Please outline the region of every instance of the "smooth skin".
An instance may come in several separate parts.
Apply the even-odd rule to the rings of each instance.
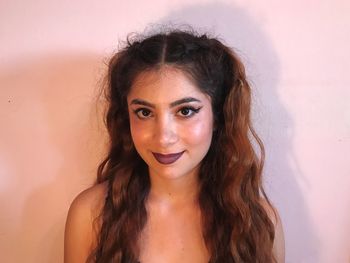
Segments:
[[[196,201],[198,190],[198,172],[201,161],[207,153],[210,146],[213,130],[213,116],[210,97],[202,92],[178,69],[164,67],[157,71],[141,74],[136,80],[128,96],[128,100],[131,132],[134,144],[138,152],[148,165],[150,174],[151,189],[147,205],[149,219],[141,237],[141,250],[140,261],[144,263],[179,262],[208,262],[209,258],[202,236],[200,217],[200,210]],[[166,165],[159,163],[154,156],[153,153],[169,154],[183,152],[182,156],[174,163]]]
[[[146,205],[148,213],[148,220],[140,238],[140,262],[145,263],[176,263],[180,262],[197,263],[208,262],[209,254],[205,246],[201,231],[200,210],[196,201],[198,190],[198,171],[201,161],[209,149],[214,125],[210,97],[200,91],[190,80],[187,76],[177,69],[165,66],[157,71],[153,71],[141,74],[134,83],[128,96],[128,105],[130,120],[130,129],[134,144],[138,152],[148,165],[151,183],[151,190]],[[98,228],[93,230],[93,221],[102,209],[106,190],[106,184],[100,184],[82,192],[73,202],[69,211],[66,225],[65,238],[65,263],[72,263],[85,262],[96,242],[96,232]],[[281,221],[276,210],[277,218],[266,202],[261,200],[275,226],[276,234],[273,250],[278,263],[284,263],[284,236]],[[154,156],[153,152],[164,154],[184,152],[175,163],[165,165],[158,162]]]

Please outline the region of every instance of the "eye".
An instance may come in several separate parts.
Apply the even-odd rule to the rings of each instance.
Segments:
[[[141,108],[134,110],[134,112],[138,118],[143,119],[145,119],[151,117],[152,113],[149,109],[145,108]]]
[[[189,106],[181,108],[178,112],[178,114],[182,117],[188,118],[194,115],[199,112],[199,110],[202,108],[187,107]]]

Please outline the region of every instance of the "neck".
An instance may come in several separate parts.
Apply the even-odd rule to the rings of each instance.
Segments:
[[[170,178],[157,174],[150,170],[149,174],[150,174],[151,187],[149,197],[149,202],[157,202],[173,204],[184,203],[190,204],[194,204],[198,203],[198,194],[199,190],[198,175],[198,170],[196,170],[187,175],[183,176],[179,178]]]

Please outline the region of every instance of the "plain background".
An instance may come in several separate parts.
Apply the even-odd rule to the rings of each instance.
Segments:
[[[339,0],[251,1],[247,0],[227,1],[192,0],[164,1],[159,0],[145,1],[95,1],[0,0],[0,241],[0,262],[63,262],[63,236],[65,220],[70,203],[79,192],[93,184],[97,167],[106,148],[107,139],[101,118],[102,102],[98,97],[106,61],[130,32],[142,32],[153,24],[173,23],[178,24],[188,23],[201,31],[208,31],[236,49],[246,65],[248,75],[254,91],[254,123],[266,146],[265,186],[272,201],[280,212],[285,231],[287,262],[334,263],[350,262],[350,153],[350,71],[350,2]]]

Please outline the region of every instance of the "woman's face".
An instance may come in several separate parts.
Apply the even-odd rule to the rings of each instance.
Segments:
[[[193,83],[182,71],[168,66],[165,66],[159,70],[145,72],[139,75],[132,86],[127,98],[130,121],[130,128],[133,141],[137,151],[149,167],[150,175],[173,179],[185,176],[197,174],[200,163],[207,153],[211,143],[213,128],[213,115],[210,97],[202,92]]]

